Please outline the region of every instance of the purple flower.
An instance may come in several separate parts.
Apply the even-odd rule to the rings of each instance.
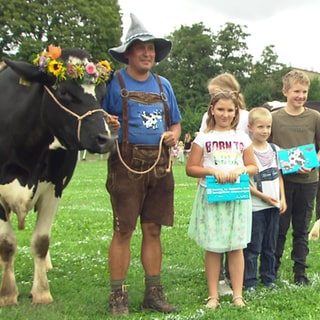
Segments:
[[[43,56],[40,56],[39,59],[39,67],[41,68],[45,68],[47,64],[47,57]]]

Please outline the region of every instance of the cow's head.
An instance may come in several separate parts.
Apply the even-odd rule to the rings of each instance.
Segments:
[[[109,129],[107,122],[107,115],[101,107],[106,88],[106,82],[110,74],[111,69],[106,61],[95,64],[90,61],[90,56],[86,51],[78,49],[62,49],[55,47],[51,47],[49,52],[44,52],[35,59],[34,64],[18,61],[14,62],[6,59],[6,63],[22,77],[34,85],[34,83],[40,84],[43,89],[42,106],[42,117],[52,135],[57,146],[69,149],[86,149],[90,152],[95,153],[105,153],[113,150],[116,134]]]

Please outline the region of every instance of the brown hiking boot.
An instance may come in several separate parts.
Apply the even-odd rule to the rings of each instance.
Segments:
[[[142,305],[142,310],[152,311],[156,311],[164,313],[171,313],[178,312],[176,307],[168,303],[165,298],[163,291],[163,287],[161,286],[157,286],[149,288],[145,291],[143,304]]]
[[[111,292],[110,297],[109,304],[109,308],[110,312],[113,317],[118,317],[124,315],[129,315],[129,314],[128,291],[119,290]]]

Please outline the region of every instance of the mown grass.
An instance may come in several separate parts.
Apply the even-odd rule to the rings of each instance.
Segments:
[[[78,163],[73,179],[64,193],[52,231],[51,248],[51,256],[54,267],[48,274],[51,290],[54,300],[53,304],[41,306],[31,306],[28,294],[31,288],[33,273],[33,263],[29,245],[35,214],[31,212],[27,219],[26,230],[18,232],[19,245],[15,263],[16,269],[16,277],[20,292],[19,305],[0,309],[0,319],[47,320],[65,319],[70,320],[93,320],[108,319],[109,277],[107,265],[107,254],[112,232],[112,213],[108,194],[105,188],[106,168],[106,161],[96,156],[92,156]],[[185,176],[184,166],[175,165],[174,169],[176,185],[175,196],[175,227],[162,229],[163,251],[162,278],[166,294],[170,302],[178,306],[180,313],[173,315],[164,315],[156,313],[140,313],[140,306],[144,290],[144,276],[140,261],[140,247],[141,233],[138,227],[132,238],[131,249],[131,262],[128,275],[128,287],[130,302],[130,319],[244,319],[248,320],[301,319],[318,319],[320,310],[319,298],[320,282],[318,271],[320,267],[319,254],[319,242],[310,242],[309,266],[308,274],[313,284],[309,287],[301,288],[292,284],[292,263],[290,259],[291,242],[289,238],[283,259],[278,282],[280,289],[276,291],[268,291],[261,287],[255,295],[245,295],[248,304],[248,308],[233,308],[230,297],[220,297],[221,309],[209,312],[204,308],[207,291],[206,279],[204,271],[204,252],[199,248],[187,236],[188,223],[196,188],[196,180]],[[14,217],[13,222],[16,229],[16,221]]]

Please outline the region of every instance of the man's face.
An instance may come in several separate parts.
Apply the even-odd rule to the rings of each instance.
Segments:
[[[128,60],[128,65],[132,68],[136,70],[138,72],[146,72],[150,70],[153,66],[155,62],[155,55],[156,55],[154,41],[144,42],[138,40],[132,43],[129,48],[125,54],[125,55]]]

